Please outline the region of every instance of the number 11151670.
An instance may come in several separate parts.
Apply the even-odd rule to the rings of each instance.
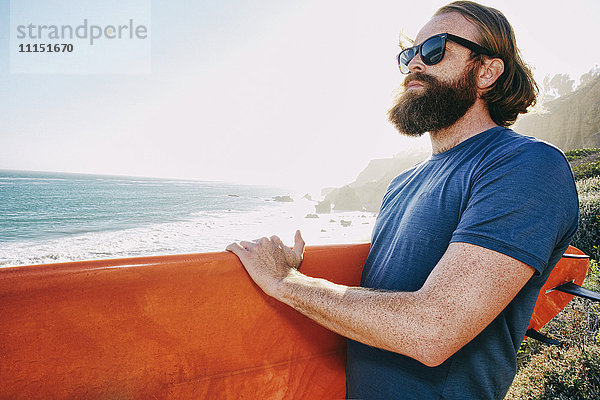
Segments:
[[[73,44],[39,44],[35,43],[33,44],[19,44],[19,53],[58,53],[73,52]]]

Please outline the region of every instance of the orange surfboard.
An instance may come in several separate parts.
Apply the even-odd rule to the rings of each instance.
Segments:
[[[287,306],[264,295],[250,279],[236,257],[229,252],[152,257],[17,267],[0,269],[0,399],[223,399],[328,399],[343,398],[345,393],[345,339],[321,327]],[[301,271],[308,275],[325,278],[341,284],[357,285],[370,244],[307,247]],[[533,328],[545,324],[573,295],[542,291],[532,319]],[[562,259],[544,288],[572,279],[581,285],[587,269],[587,259]],[[570,248],[569,252],[582,253]]]
[[[580,250],[570,245],[567,250],[548,278],[541,290],[532,315],[528,329],[533,329],[538,330],[551,320],[555,316],[573,299],[574,295],[554,289],[563,284],[571,282],[579,286],[583,284],[588,271],[589,257]]]

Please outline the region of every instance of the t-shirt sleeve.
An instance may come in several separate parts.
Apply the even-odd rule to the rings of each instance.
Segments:
[[[484,247],[507,255],[531,266],[539,273],[543,272],[554,249],[561,246],[567,246],[577,227],[578,209],[577,194],[571,170],[563,154],[557,149],[543,142],[535,142],[522,146],[514,151],[478,168],[472,178],[471,188],[466,206],[462,212],[458,225],[452,236],[451,242],[464,242]]]

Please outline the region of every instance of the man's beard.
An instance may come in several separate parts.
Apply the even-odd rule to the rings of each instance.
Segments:
[[[426,132],[435,132],[451,126],[459,120],[475,102],[477,98],[477,89],[475,81],[475,65],[467,67],[463,73],[456,80],[449,83],[443,82],[436,78],[419,72],[411,73],[405,80],[403,84],[405,89],[412,80],[420,80],[424,85],[422,94],[411,91],[403,91],[396,100],[396,104],[388,111],[389,120],[393,123],[399,132],[408,136],[420,136]]]

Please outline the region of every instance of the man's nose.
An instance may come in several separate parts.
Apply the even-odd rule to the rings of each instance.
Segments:
[[[408,68],[410,72],[423,72],[425,68],[425,64],[422,61],[420,56],[420,52],[417,52],[417,53],[411,60],[408,65]]]

